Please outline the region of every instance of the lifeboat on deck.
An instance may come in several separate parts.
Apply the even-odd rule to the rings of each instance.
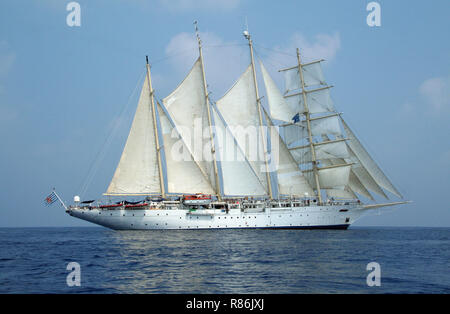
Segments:
[[[190,195],[184,195],[183,198],[183,203],[187,205],[205,205],[211,203],[212,200],[211,195],[199,194],[194,194]]]

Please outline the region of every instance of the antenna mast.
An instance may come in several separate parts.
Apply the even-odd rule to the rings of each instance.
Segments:
[[[148,60],[148,56],[146,56],[146,60],[147,76],[150,93],[151,104],[152,108],[152,113],[153,123],[157,153],[160,182],[161,195],[163,199],[164,197],[165,199],[165,182],[163,174],[162,166],[161,149],[159,141],[159,137],[156,116],[156,108],[154,100],[154,91],[152,87],[150,66]]]
[[[211,145],[211,151],[213,159],[214,171],[215,179],[216,193],[219,201],[222,201],[220,180],[219,180],[215,146],[213,130],[212,124],[211,113],[211,108],[209,99],[209,95],[208,88],[206,80],[204,66],[203,62],[202,43],[199,35],[197,21],[194,21],[196,35],[198,43],[199,51],[199,55],[202,71],[202,77],[204,86],[206,102],[208,120],[210,137]]]
[[[262,118],[261,100],[259,96],[259,92],[257,83],[256,72],[254,62],[253,45],[252,41],[251,36],[248,31],[248,25],[246,25],[247,29],[243,33],[244,37],[248,40],[249,44],[253,77],[255,85],[255,91],[257,100],[258,114],[259,114],[260,130],[263,147],[266,174],[267,180],[270,199],[273,199],[273,194],[272,190],[270,174],[268,166],[267,155],[267,144],[266,139],[264,135],[264,130]]]
[[[304,80],[302,67],[300,53],[298,47],[296,51],[297,52],[298,68],[299,72],[302,91],[302,94],[304,106],[304,113],[306,120],[308,135],[308,139],[312,157],[312,163],[316,186],[316,191],[320,205],[322,202],[322,200],[319,180],[317,162],[314,144],[313,141],[311,129],[311,120],[309,111],[308,107]]]

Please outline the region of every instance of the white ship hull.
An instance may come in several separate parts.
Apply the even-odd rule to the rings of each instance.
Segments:
[[[223,229],[246,228],[278,228],[293,229],[297,228],[312,229],[316,228],[329,229],[346,229],[359,218],[365,211],[361,205],[314,206],[281,208],[270,208],[242,211],[238,209],[232,209],[227,212],[219,209],[210,209],[191,211],[187,209],[154,210],[148,209],[101,209],[95,208],[91,209],[74,207],[68,209],[67,214],[115,230],[149,230],[168,229],[175,230],[198,229]]]

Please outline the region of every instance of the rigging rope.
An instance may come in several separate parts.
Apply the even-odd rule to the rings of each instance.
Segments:
[[[121,119],[130,106],[131,100],[134,96],[139,86],[142,81],[143,77],[146,73],[146,69],[140,76],[136,85],[129,97],[127,102],[120,112],[113,121],[119,121],[113,124],[112,128],[100,149],[97,153],[95,159],[91,164],[84,182],[79,190],[80,197],[83,197],[96,174],[98,170],[100,164],[103,159],[119,128],[122,123]]]
[[[276,53],[286,55],[291,57],[296,58],[296,55],[295,55],[288,53],[287,53],[283,51],[277,50],[270,48],[265,47],[258,44],[256,44],[254,43],[253,45]]]
[[[190,49],[185,49],[175,53],[171,54],[168,55],[162,58],[158,59],[155,60],[151,62],[151,65],[157,64],[172,58],[185,54],[188,52],[193,51],[193,48],[188,48]]]

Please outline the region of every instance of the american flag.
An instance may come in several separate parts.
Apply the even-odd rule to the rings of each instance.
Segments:
[[[50,195],[45,198],[44,203],[45,205],[50,206],[52,204],[56,201],[57,201],[57,196],[55,192],[53,191]]]

